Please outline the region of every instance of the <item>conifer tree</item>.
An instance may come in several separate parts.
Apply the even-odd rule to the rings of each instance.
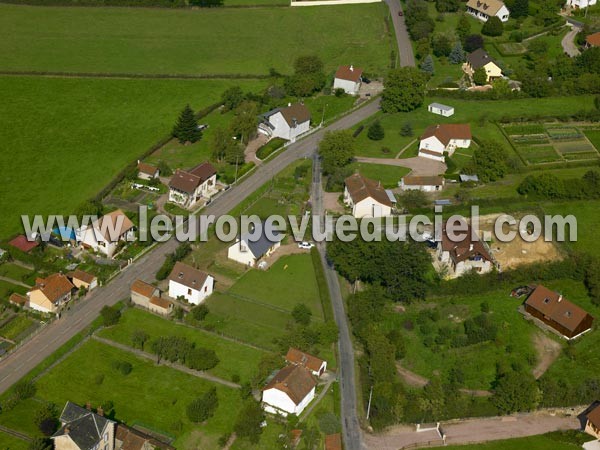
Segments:
[[[180,114],[172,132],[173,137],[177,138],[180,143],[184,143],[189,142],[193,143],[201,139],[203,133],[198,128],[198,123],[194,116],[194,113],[188,103]]]

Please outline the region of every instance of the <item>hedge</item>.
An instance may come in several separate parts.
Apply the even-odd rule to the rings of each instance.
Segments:
[[[261,160],[265,159],[273,153],[284,145],[285,140],[281,138],[274,138],[257,150],[256,157]]]

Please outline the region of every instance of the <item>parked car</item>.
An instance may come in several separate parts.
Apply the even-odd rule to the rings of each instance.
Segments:
[[[370,84],[371,82],[372,81],[368,78],[364,77],[362,78],[362,82],[366,84]]]
[[[398,14],[398,16],[403,16],[403,14],[404,16],[403,11],[399,11]]]
[[[303,241],[303,242],[298,243],[298,247],[302,249],[306,249],[309,250],[314,247],[314,244],[310,242]]]

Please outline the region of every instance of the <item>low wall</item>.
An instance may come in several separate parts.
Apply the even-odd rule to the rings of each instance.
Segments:
[[[291,1],[291,7],[298,6],[315,6],[338,5],[352,4],[375,3],[383,1],[381,0],[318,0],[310,1],[303,0],[299,1]]]

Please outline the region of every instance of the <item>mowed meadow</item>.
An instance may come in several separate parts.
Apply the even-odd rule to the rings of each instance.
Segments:
[[[31,7],[0,4],[0,70],[27,71],[168,74],[237,74],[266,75],[271,67],[282,73],[290,73],[296,56],[317,53],[331,71],[341,63],[357,65],[371,72],[382,74],[389,65],[391,46],[384,20],[388,8],[382,3],[344,6],[285,8],[276,8],[177,10],[114,8]]]
[[[162,80],[18,77],[0,77],[2,100],[0,107],[0,166],[2,170],[2,182],[0,186],[0,237],[5,237],[20,231],[20,214],[69,214],[85,200],[94,196],[124,167],[169,132],[179,111],[189,102],[193,108],[200,109],[216,102],[227,87],[240,84],[244,90],[258,90],[265,85],[260,81],[209,80]]]

